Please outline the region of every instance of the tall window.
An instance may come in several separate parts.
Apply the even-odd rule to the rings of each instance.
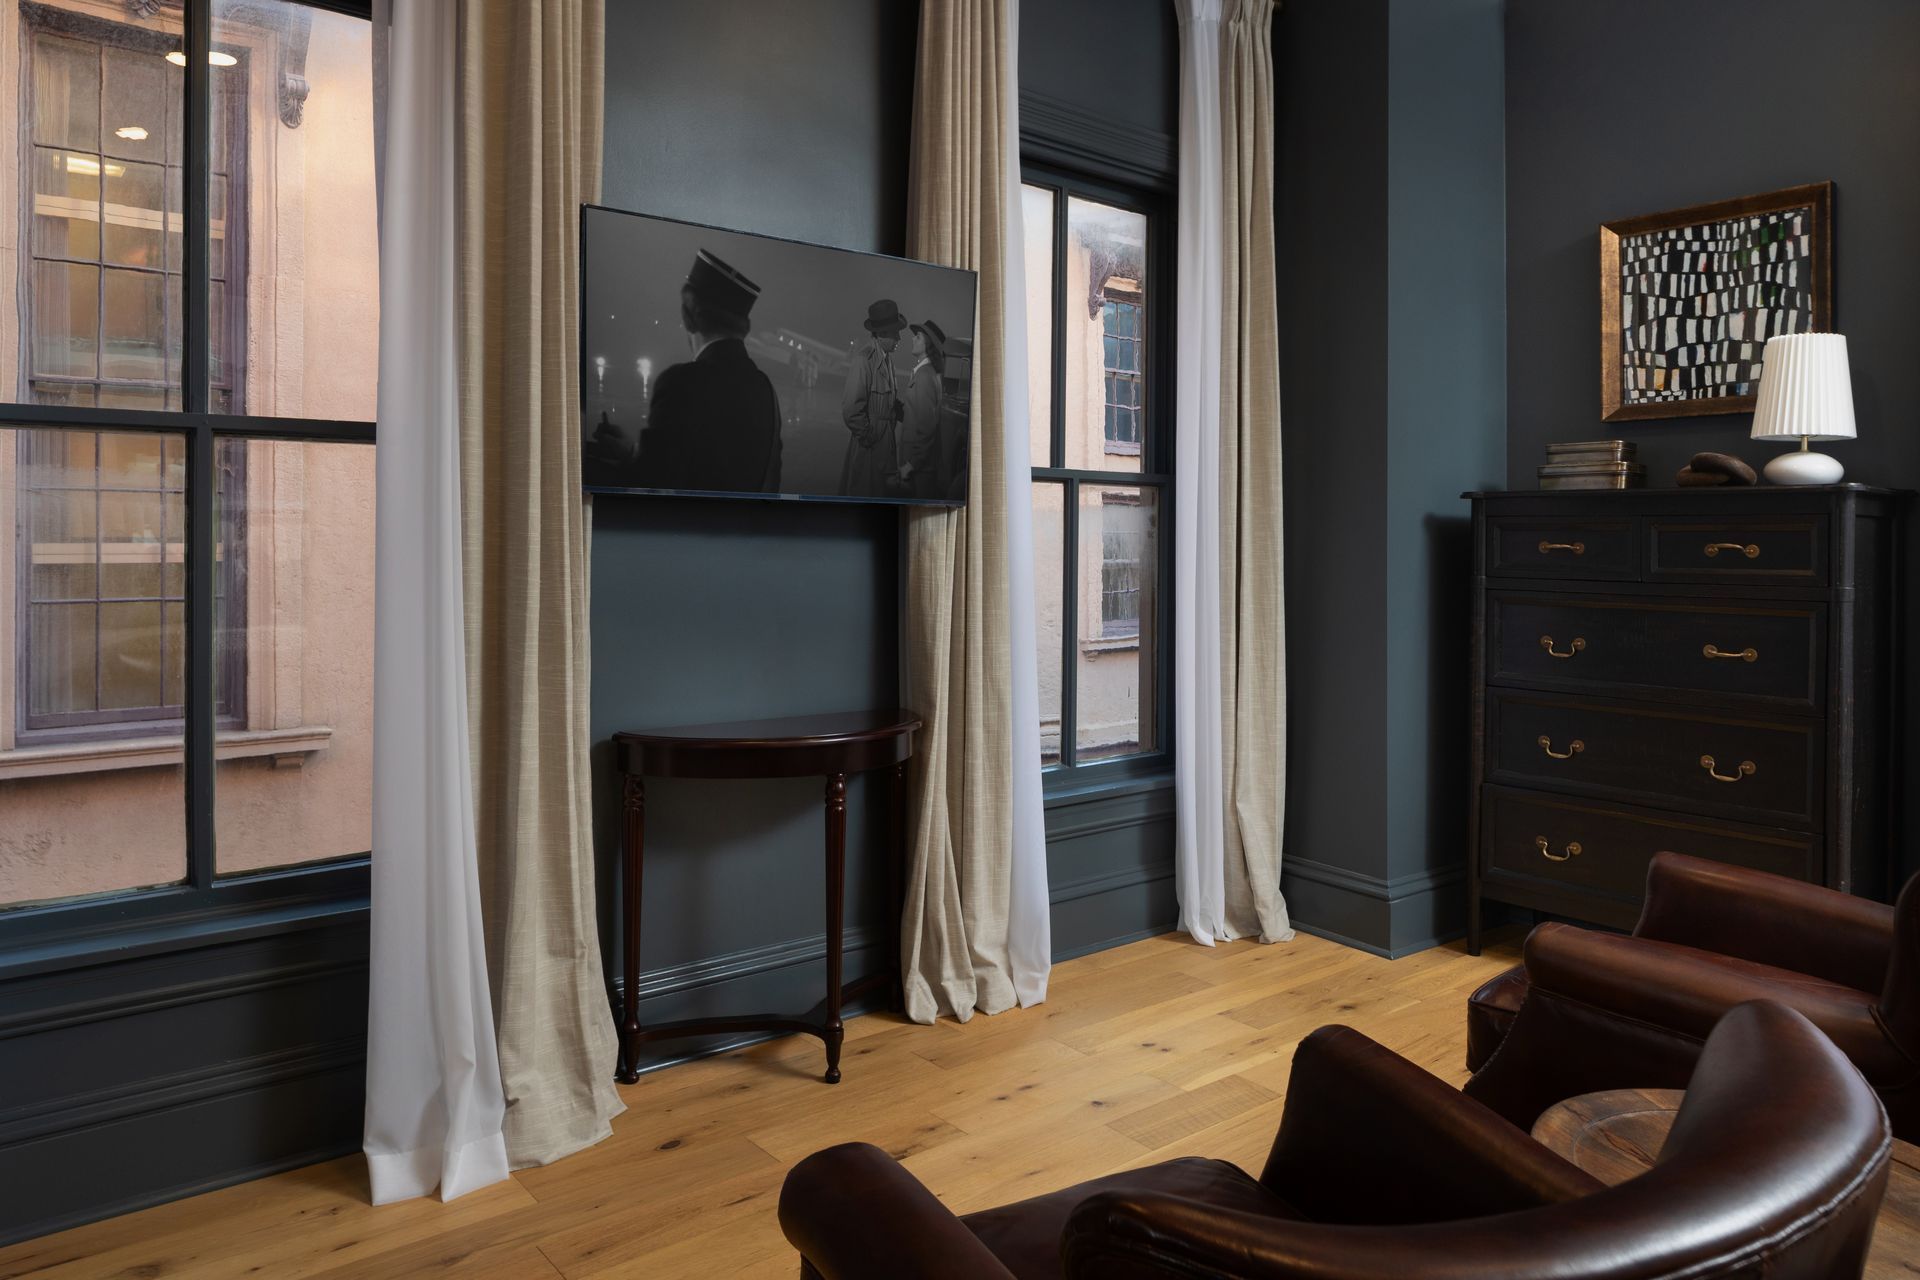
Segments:
[[[0,169],[19,174],[18,227],[0,266],[0,439],[0,869],[0,943],[140,920],[363,891],[370,842],[373,408],[378,325],[370,23],[341,0],[0,0],[0,66],[19,67],[10,127],[0,129]]]
[[[1156,259],[1160,215],[1151,198],[1089,184],[1060,174],[1031,171],[1024,186],[1034,518],[1043,762],[1064,777],[1087,767],[1164,764],[1164,673],[1161,512],[1167,483],[1168,440],[1156,412],[1160,289]]]

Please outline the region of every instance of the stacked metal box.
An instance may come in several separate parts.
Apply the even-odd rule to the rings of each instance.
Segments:
[[[1547,461],[1537,468],[1540,487],[1546,490],[1626,489],[1644,487],[1645,465],[1635,460],[1636,445],[1623,439],[1548,444]]]

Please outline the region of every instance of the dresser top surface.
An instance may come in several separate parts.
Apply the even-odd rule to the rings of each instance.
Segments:
[[[1547,498],[1603,501],[1636,497],[1700,499],[1704,501],[1741,500],[1750,495],[1774,495],[1835,496],[1848,494],[1904,500],[1912,496],[1913,491],[1852,483],[1832,485],[1787,486],[1765,484],[1732,486],[1650,487],[1623,489],[1572,489],[1552,490],[1536,488],[1465,491],[1460,495],[1464,499]]]

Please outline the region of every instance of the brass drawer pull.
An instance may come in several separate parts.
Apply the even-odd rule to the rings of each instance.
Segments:
[[[1740,660],[1750,663],[1757,661],[1758,656],[1757,649],[1751,646],[1735,651],[1723,651],[1713,644],[1708,642],[1702,649],[1703,656],[1709,659],[1719,659]]]
[[[1546,755],[1554,759],[1561,760],[1569,759],[1584,750],[1584,741],[1574,738],[1566,752],[1557,752],[1553,750],[1550,737],[1542,734],[1537,740],[1537,744],[1545,751]]]
[[[1704,554],[1710,558],[1716,557],[1721,550],[1739,552],[1749,559],[1757,558],[1761,549],[1755,544],[1745,544],[1730,542],[1707,543],[1704,548]]]
[[[1550,861],[1565,862],[1582,853],[1582,847],[1579,842],[1569,842],[1565,847],[1565,851],[1558,854],[1551,851],[1548,841],[1544,836],[1537,836],[1535,840],[1536,847],[1542,856]]]
[[[1543,555],[1555,551],[1566,550],[1577,556],[1584,555],[1585,545],[1583,541],[1576,541],[1569,543],[1559,543],[1542,540],[1538,544],[1538,551]]]
[[[1567,652],[1556,651],[1553,639],[1550,635],[1542,635],[1539,639],[1540,646],[1549,656],[1560,659],[1567,659],[1572,657],[1577,653],[1585,649],[1587,643],[1583,637],[1574,637]]]
[[[1757,772],[1757,766],[1750,760],[1742,760],[1732,775],[1723,775],[1717,772],[1715,758],[1710,755],[1703,755],[1700,759],[1700,764],[1714,780],[1731,783],[1736,782]]]

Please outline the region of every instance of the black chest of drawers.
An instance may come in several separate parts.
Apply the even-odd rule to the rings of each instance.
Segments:
[[[1651,855],[1666,848],[1753,867],[1884,899],[1893,839],[1901,664],[1898,642],[1901,518],[1907,494],[1853,485],[1827,487],[1601,492],[1512,491],[1472,494],[1476,548],[1471,702],[1470,949],[1479,951],[1483,902],[1497,901],[1625,929],[1636,921]]]

